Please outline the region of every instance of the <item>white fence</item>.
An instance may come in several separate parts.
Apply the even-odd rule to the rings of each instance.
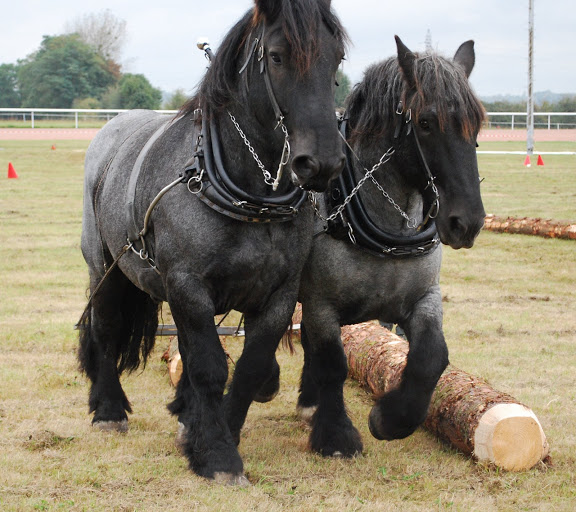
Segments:
[[[73,122],[75,127],[79,127],[80,122],[99,122],[103,123],[125,110],[109,109],[58,109],[36,108],[0,108],[0,120],[13,120],[22,122],[22,127],[29,127],[34,128],[37,120],[61,120]],[[576,128],[576,112],[534,112],[534,128],[557,129]],[[487,112],[487,127],[518,128],[526,128],[527,112]],[[173,115],[177,110],[156,110],[156,112]]]
[[[28,127],[35,128],[35,122],[39,120],[55,120],[73,121],[75,128],[79,128],[80,121],[95,121],[105,123],[118,114],[126,111],[126,109],[58,109],[36,108],[0,108],[0,120],[15,120],[22,121],[24,127]],[[156,112],[172,115],[178,112],[176,110],[156,110]]]

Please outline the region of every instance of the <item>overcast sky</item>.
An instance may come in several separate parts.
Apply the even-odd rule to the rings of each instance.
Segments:
[[[427,31],[431,34],[433,47],[445,55],[452,56],[460,44],[469,39],[475,39],[476,66],[470,78],[476,92],[482,96],[501,94],[526,94],[528,81],[528,0],[421,0],[401,1],[373,0],[333,0],[332,6],[347,29],[353,43],[349,50],[343,71],[355,82],[360,80],[366,66],[395,53],[394,33],[399,35],[411,50],[424,50]],[[0,63],[13,63],[38,49],[43,35],[62,34],[65,23],[86,13],[108,9],[117,17],[127,21],[128,40],[124,49],[122,63],[126,72],[144,74],[154,86],[170,93],[179,87],[191,94],[205,70],[206,62],[201,52],[195,48],[198,36],[207,36],[215,50],[223,36],[252,4],[251,0],[166,0],[160,1],[134,0],[17,0],[3,3],[1,10],[0,49]],[[576,33],[576,9],[574,0],[535,0],[534,92],[549,90],[559,93],[576,93],[576,60],[574,56]]]

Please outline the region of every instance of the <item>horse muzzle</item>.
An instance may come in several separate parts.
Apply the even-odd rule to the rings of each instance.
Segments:
[[[309,155],[302,154],[294,157],[291,164],[293,182],[304,189],[320,192],[325,191],[330,181],[341,173],[345,164],[345,159],[344,155],[337,156],[326,160],[321,160]]]
[[[442,243],[449,246],[454,249],[459,249],[463,248],[468,249],[472,247],[484,224],[485,213],[483,211],[482,214],[471,218],[467,218],[456,215],[450,215],[445,223],[438,217],[436,221],[440,237]]]

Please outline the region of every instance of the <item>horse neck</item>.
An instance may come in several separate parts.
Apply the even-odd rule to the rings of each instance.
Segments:
[[[410,178],[418,172],[416,161],[402,157],[403,151],[397,150],[390,160],[372,174],[385,191],[401,209],[405,213],[418,224],[423,220],[423,198],[420,188],[411,182]],[[382,193],[369,178],[359,191],[359,195],[367,213],[374,223],[382,230],[392,234],[407,236],[415,233],[414,229],[408,227],[407,221],[396,208]],[[362,178],[373,165],[377,163],[384,152],[393,145],[391,141],[379,139],[377,143],[364,145],[359,143],[356,151],[362,164],[355,160],[354,167],[354,174],[357,181]]]
[[[265,183],[263,173],[228,114],[232,114],[261,162],[275,179],[282,153],[284,140],[279,129],[267,128],[260,123],[254,115],[250,115],[241,106],[230,107],[229,111],[222,111],[214,114],[221,144],[223,162],[227,173],[237,186],[251,193],[264,196],[270,194],[272,190],[271,186]],[[277,193],[281,193],[288,190],[290,186],[290,178],[288,169],[284,169],[283,176]]]

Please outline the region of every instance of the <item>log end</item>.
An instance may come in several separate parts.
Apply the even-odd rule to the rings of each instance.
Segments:
[[[480,419],[479,423],[474,435],[474,456],[481,462],[488,462],[510,471],[520,471],[529,469],[533,467],[548,455],[549,447],[543,430],[535,414],[528,408],[520,404],[505,403],[496,405],[486,411]]]
[[[173,386],[176,387],[180,379],[183,370],[181,356],[179,352],[177,352],[169,359],[168,366],[170,381]]]

